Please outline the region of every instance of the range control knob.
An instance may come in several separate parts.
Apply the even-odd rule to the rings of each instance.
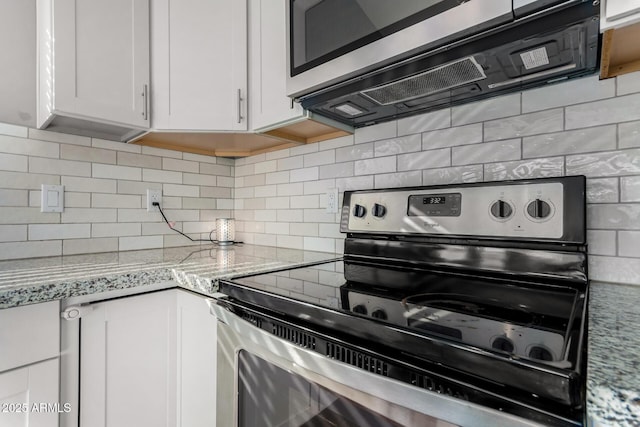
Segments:
[[[528,356],[533,359],[547,361],[553,361],[553,357],[550,351],[543,347],[537,346],[533,346],[530,350]]]
[[[509,353],[513,353],[515,348],[512,342],[512,341],[505,337],[497,337],[492,343],[492,348],[498,350],[503,351]]]
[[[353,215],[356,217],[361,218],[365,216],[366,214],[366,209],[364,206],[357,204],[356,204],[353,209]]]
[[[365,305],[361,304],[354,306],[352,310],[355,313],[366,315],[367,313],[367,309]]]
[[[505,219],[510,217],[513,213],[513,209],[509,203],[501,200],[499,200],[492,204],[490,210],[491,214],[496,218],[501,219]]]
[[[547,217],[551,214],[551,206],[546,202],[540,199],[536,199],[529,203],[527,207],[527,212],[530,217],[537,219],[543,219]]]
[[[371,316],[374,318],[382,320],[386,320],[387,319],[387,315],[385,311],[381,309],[377,309],[372,312]]]
[[[372,214],[376,217],[381,218],[385,216],[387,211],[386,207],[380,204],[376,203],[375,203],[372,210]]]

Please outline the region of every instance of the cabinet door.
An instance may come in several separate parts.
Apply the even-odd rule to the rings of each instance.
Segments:
[[[54,34],[54,110],[76,116],[145,128],[149,127],[147,106],[149,78],[149,0],[55,0],[53,4]]]
[[[174,426],[176,401],[176,343],[175,328],[176,314],[175,291],[166,291],[93,304],[92,310],[81,318],[80,373],[80,425],[95,427],[125,427],[130,426],[147,427]]]
[[[247,10],[246,0],[152,0],[152,29],[153,127],[157,129],[182,130],[247,130]]]
[[[58,356],[60,352],[60,314],[58,301],[51,301],[43,303],[32,304],[0,310],[0,372]]]
[[[36,9],[34,1],[14,0],[2,0],[0,4],[0,56],[0,68],[2,72],[2,79],[0,79],[0,99],[4,100],[0,105],[0,122],[32,127],[36,125],[36,64]]]
[[[618,29],[635,24],[640,22],[640,0],[603,0],[600,7],[601,11],[600,22],[600,31],[602,32],[612,29]]]
[[[58,392],[59,371],[58,366],[58,358],[48,360],[18,369],[0,373],[0,424],[4,427],[58,427],[58,411],[70,410],[73,408],[65,408],[64,403],[59,403]]]
[[[263,128],[301,116],[303,112],[302,107],[286,96],[286,77],[288,73],[286,55],[287,49],[285,0],[250,0],[249,7],[250,24],[249,28],[250,42],[250,57],[249,61],[251,104],[251,126],[254,130]]]
[[[216,356],[217,322],[215,318],[210,312],[209,307],[205,298],[185,291],[178,291],[178,377],[178,427],[216,427]]]

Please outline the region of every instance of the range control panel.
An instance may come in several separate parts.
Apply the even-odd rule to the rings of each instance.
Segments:
[[[584,222],[584,177],[570,177],[565,178],[471,184],[431,187],[346,192],[342,213],[341,231],[346,232],[445,235],[466,236],[508,237],[560,240],[572,225],[566,223],[567,216],[576,216],[577,223]],[[565,212],[567,200],[578,205]],[[582,194],[569,194],[576,191]]]

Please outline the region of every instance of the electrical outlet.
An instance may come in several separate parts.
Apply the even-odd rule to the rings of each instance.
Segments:
[[[327,190],[327,200],[326,213],[337,213],[338,211],[338,188],[332,188]]]
[[[157,206],[153,206],[153,202],[161,203],[161,190],[159,190],[147,189],[147,211],[150,212],[158,212],[159,210]]]

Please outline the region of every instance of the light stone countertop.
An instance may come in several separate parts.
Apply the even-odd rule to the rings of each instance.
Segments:
[[[0,261],[0,309],[29,304],[95,294],[98,300],[101,292],[130,289],[138,293],[144,292],[159,283],[174,281],[177,286],[207,295],[214,291],[213,286],[216,280],[255,273],[260,273],[336,259],[336,254],[260,246],[242,245],[225,248],[218,247],[210,245],[174,248],[28,259],[7,261]]]
[[[640,325],[640,286],[614,284],[598,282],[591,282],[590,289],[587,388],[587,411],[590,425],[596,427],[640,427],[640,333],[637,329]]]
[[[173,282],[177,286],[206,295],[214,292],[213,286],[216,280],[272,271],[337,259],[336,254],[248,245],[221,248],[210,245],[189,247],[4,261],[0,261],[0,309],[41,302],[95,294],[98,300],[102,292],[125,289],[138,293],[144,292],[159,282]],[[587,387],[587,412],[589,425],[596,427],[640,427],[640,334],[635,330],[640,324],[640,286],[592,282],[590,288]]]

